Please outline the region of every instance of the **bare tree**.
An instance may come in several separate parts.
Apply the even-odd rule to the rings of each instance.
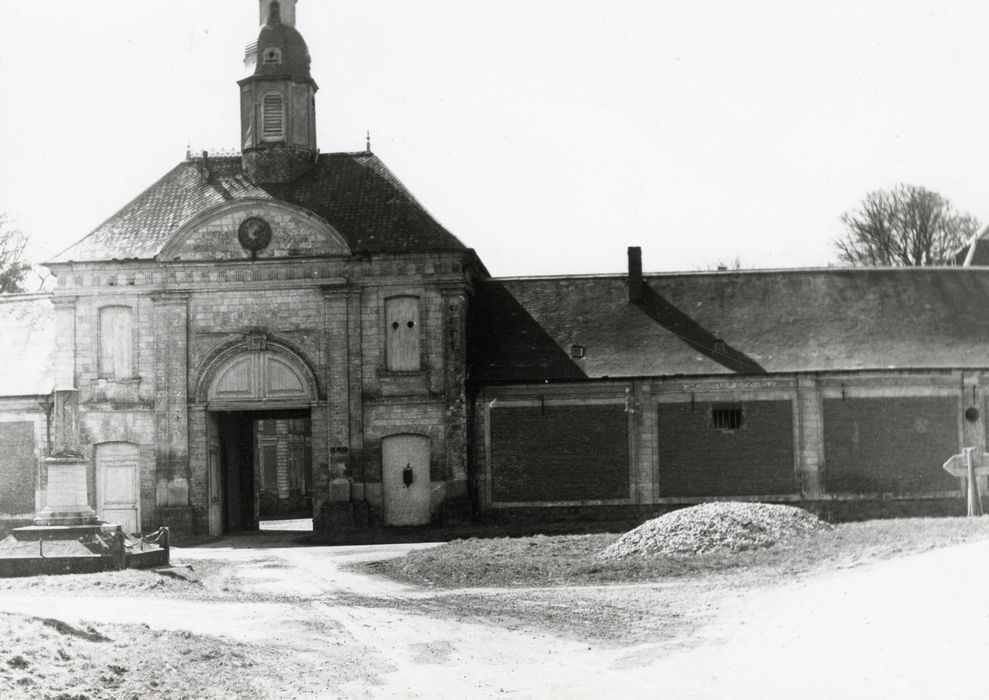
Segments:
[[[955,211],[949,200],[936,193],[917,186],[901,184],[890,191],[880,190],[869,193],[856,210],[844,213],[840,219],[846,230],[844,237],[835,241],[840,261],[857,266],[918,266],[951,264],[954,253],[978,231],[979,223],[972,215]]]
[[[0,293],[9,293],[23,291],[22,280],[32,266],[24,259],[24,254],[27,244],[27,237],[19,230],[10,226],[7,216],[0,213]]]
[[[739,255],[731,259],[720,258],[713,262],[706,263],[703,267],[696,267],[695,271],[736,271],[744,269],[749,266],[744,265]]]

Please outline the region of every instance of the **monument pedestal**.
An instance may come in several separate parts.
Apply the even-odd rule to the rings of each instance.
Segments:
[[[89,506],[87,495],[87,461],[79,455],[60,455],[44,459],[48,475],[44,508],[36,513],[34,520],[35,526],[85,526],[98,524],[97,513]]]

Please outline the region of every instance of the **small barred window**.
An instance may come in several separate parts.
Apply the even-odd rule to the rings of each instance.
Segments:
[[[712,427],[717,430],[728,431],[738,430],[742,427],[743,413],[741,406],[721,406],[712,409]]]
[[[266,141],[275,141],[284,139],[284,123],[285,119],[284,110],[284,101],[282,95],[276,92],[271,92],[263,96],[262,105],[262,138]]]

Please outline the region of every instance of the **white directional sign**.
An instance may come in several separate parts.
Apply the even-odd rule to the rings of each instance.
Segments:
[[[989,475],[989,454],[976,452],[975,448],[966,446],[961,454],[953,456],[943,464],[943,469],[953,476],[967,479],[967,492],[968,516],[982,516],[983,512],[977,477]]]

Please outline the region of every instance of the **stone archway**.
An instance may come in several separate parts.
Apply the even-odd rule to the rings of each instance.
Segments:
[[[197,390],[197,402],[206,405],[209,410],[251,410],[293,408],[307,408],[317,401],[317,384],[314,374],[302,358],[287,348],[271,343],[258,344],[246,342],[227,349],[208,363],[201,374]]]
[[[193,430],[201,436],[203,452],[206,456],[204,486],[210,533],[214,535],[255,529],[262,516],[280,513],[284,504],[302,504],[311,511],[312,452],[293,453],[288,426],[306,436],[311,436],[312,412],[318,403],[318,387],[315,375],[304,359],[291,349],[267,336],[251,336],[218,352],[203,364],[196,388],[196,401],[202,408],[202,430]],[[307,437],[302,441],[303,448],[311,443]],[[274,498],[274,506],[265,507]]]

